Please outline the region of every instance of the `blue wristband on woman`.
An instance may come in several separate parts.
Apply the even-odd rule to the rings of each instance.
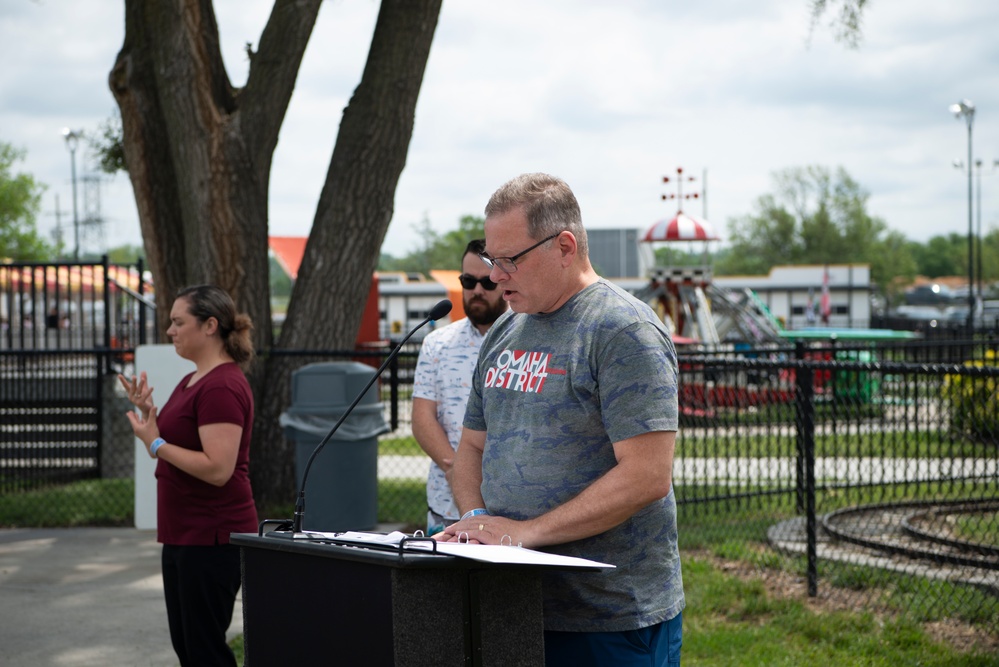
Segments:
[[[163,438],[159,437],[150,443],[149,449],[150,453],[153,457],[156,457],[158,449],[167,442]]]
[[[490,513],[484,508],[475,508],[465,513],[461,516],[461,520],[476,516],[483,515],[487,515]]]

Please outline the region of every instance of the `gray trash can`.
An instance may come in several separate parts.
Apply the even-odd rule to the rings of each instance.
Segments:
[[[389,431],[378,396],[377,383],[372,386],[312,463],[305,491],[305,513],[302,525],[303,530],[325,531],[370,530],[377,524],[377,435]],[[312,454],[374,374],[375,368],[356,362],[326,362],[303,366],[292,374],[290,408],[278,418],[285,435],[296,444],[296,485],[300,490],[306,466]]]

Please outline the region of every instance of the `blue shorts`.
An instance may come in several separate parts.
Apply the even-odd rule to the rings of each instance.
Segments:
[[[659,624],[635,630],[618,632],[545,632],[545,667],[680,667],[682,636],[682,613],[678,613],[675,617]]]

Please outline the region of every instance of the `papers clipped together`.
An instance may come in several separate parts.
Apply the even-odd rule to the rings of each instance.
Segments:
[[[295,535],[296,538],[329,541],[334,543],[373,547],[401,547],[407,551],[434,551],[438,553],[490,563],[544,566],[552,566],[564,568],[605,569],[616,568],[614,565],[582,558],[549,553],[517,546],[476,544],[464,542],[433,542],[430,538],[416,540],[402,532],[378,533],[361,531],[331,532],[306,531]]]

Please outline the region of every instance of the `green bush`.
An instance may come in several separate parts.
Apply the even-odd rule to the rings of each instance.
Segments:
[[[949,403],[951,428],[953,432],[976,442],[989,442],[994,445],[999,439],[999,379],[992,377],[976,377],[965,375],[952,374],[945,377],[945,393]],[[993,350],[986,350],[983,359],[967,361],[964,365],[970,367],[995,367],[997,363],[997,353]]]

